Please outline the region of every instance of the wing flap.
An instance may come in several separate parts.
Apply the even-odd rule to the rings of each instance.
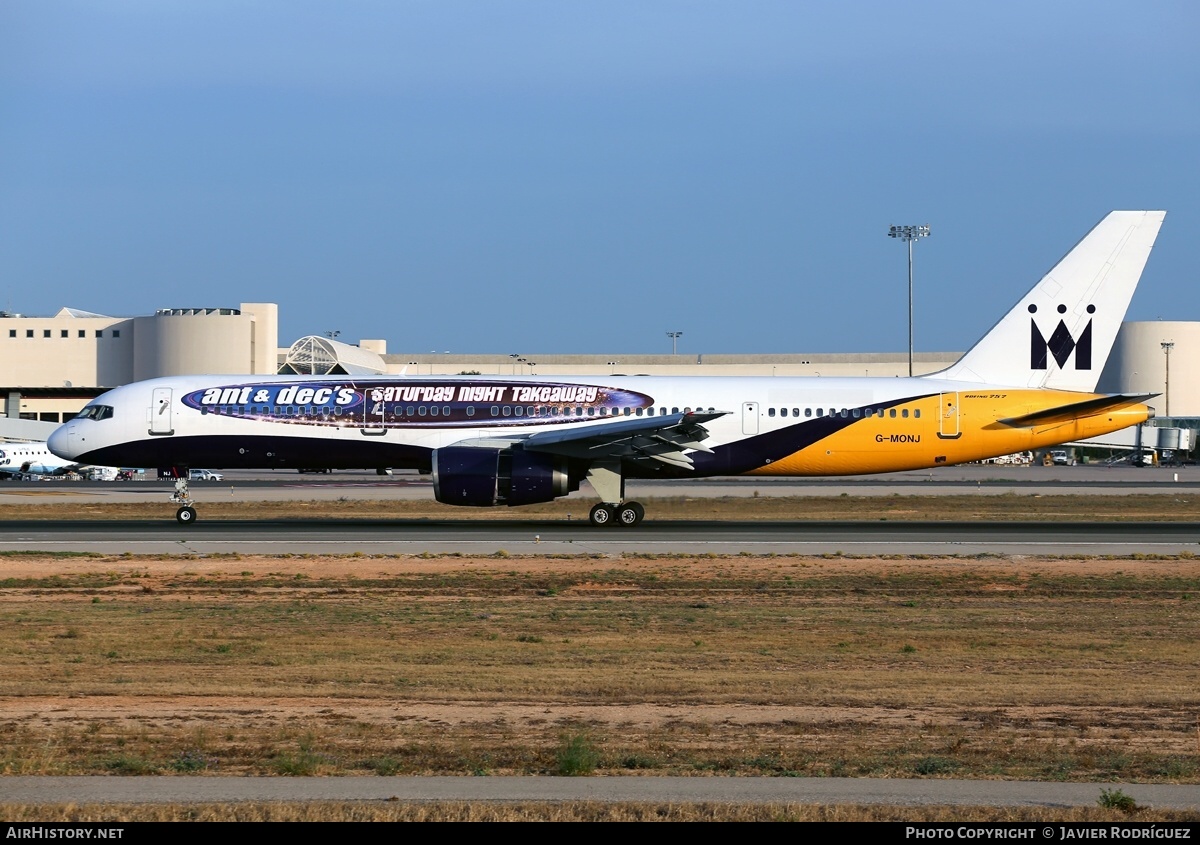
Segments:
[[[710,435],[702,424],[729,413],[721,411],[680,413],[583,426],[559,431],[534,434],[522,441],[522,448],[573,457],[592,459],[612,458],[641,461],[650,460],[685,469],[692,469],[692,460],[685,454],[685,450],[712,451],[702,443]]]

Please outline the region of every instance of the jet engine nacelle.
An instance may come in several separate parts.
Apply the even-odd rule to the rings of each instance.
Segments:
[[[579,483],[572,485],[566,458],[528,451],[518,448],[499,449],[478,447],[452,446],[435,450],[432,459],[432,473],[435,497],[441,503],[463,506],[489,507],[497,505],[513,506],[547,502],[570,493]]]

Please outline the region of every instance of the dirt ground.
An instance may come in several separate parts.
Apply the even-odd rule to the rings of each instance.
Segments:
[[[246,720],[259,726],[316,725],[352,720],[362,724],[455,728],[486,723],[518,731],[541,730],[553,725],[588,724],[612,734],[631,736],[685,723],[718,726],[722,730],[772,733],[786,726],[886,729],[925,728],[977,729],[996,718],[994,713],[964,713],[963,707],[915,706],[844,707],[702,703],[698,702],[603,704],[469,700],[423,700],[307,695],[302,698],[271,697],[169,696],[104,694],[92,696],[0,696],[0,716],[10,724],[36,725],[41,729],[98,722],[145,726]],[[616,566],[631,572],[683,567],[695,578],[797,571],[808,577],[903,571],[910,574],[997,573],[996,590],[1011,589],[1013,575],[1105,576],[1119,573],[1191,578],[1200,577],[1200,559],[911,559],[859,559],[840,557],[746,557],[659,559],[620,558],[607,561],[531,557],[489,558],[356,557],[118,558],[63,558],[16,556],[0,560],[0,576],[10,579],[66,578],[92,573],[136,573],[139,591],[170,592],[172,578],[234,576],[240,573],[300,575],[314,581],[489,570],[547,576],[574,569]],[[1179,743],[1180,722],[1196,718],[1184,709],[1101,706],[1009,707],[1003,709],[1003,723],[1023,725],[1026,730],[1070,724],[1105,726],[1096,736],[1136,731],[1136,744]],[[92,600],[85,592],[52,590],[37,599],[51,602]],[[621,589],[612,585],[578,584],[563,591]],[[0,603],[14,599],[14,592],[0,590]],[[1196,750],[1200,750],[1200,722],[1196,727]],[[255,601],[250,594],[226,600]],[[21,601],[30,601],[31,593],[21,590]]]

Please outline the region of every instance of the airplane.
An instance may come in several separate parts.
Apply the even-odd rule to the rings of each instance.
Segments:
[[[56,456],[49,450],[47,442],[31,442],[11,441],[0,443],[0,474],[11,476],[28,475],[38,475],[57,476],[73,471],[94,471],[100,480],[115,480],[118,470],[112,467],[95,467]]]
[[[1106,216],[958,361],[943,371],[918,377],[386,376],[192,376],[159,378],[118,387],[98,397],[50,436],[49,449],[63,459],[103,464],[173,467],[177,521],[185,526],[197,518],[188,487],[188,468],[412,468],[431,472],[435,499],[451,505],[487,507],[545,503],[575,491],[586,478],[600,499],[588,516],[592,525],[636,526],[646,514],[642,504],[624,499],[629,478],[696,478],[737,475],[788,476],[856,475],[938,467],[1053,446],[1140,424],[1154,414],[1143,402],[1154,394],[1096,394],[1095,386],[1165,216],[1162,211],[1114,211]]]

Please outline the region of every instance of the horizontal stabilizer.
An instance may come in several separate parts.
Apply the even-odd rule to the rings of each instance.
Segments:
[[[1105,411],[1143,402],[1159,394],[1115,394],[1086,400],[1035,412],[1018,417],[998,420],[1000,424],[1011,427],[1030,427],[1067,422],[1082,417],[1096,415]]]

